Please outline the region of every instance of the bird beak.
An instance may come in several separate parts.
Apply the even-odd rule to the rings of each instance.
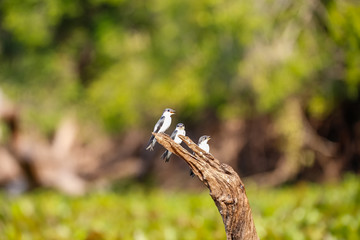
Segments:
[[[171,110],[170,112],[171,114],[175,114],[175,110]]]

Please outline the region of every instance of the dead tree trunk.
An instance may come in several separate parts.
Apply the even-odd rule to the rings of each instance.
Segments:
[[[20,154],[17,148],[17,144],[19,139],[20,131],[20,118],[18,113],[13,103],[9,101],[2,92],[0,87],[0,121],[3,121],[8,128],[9,132],[10,143],[6,145],[6,150],[16,159],[16,163],[21,170],[25,177],[30,190],[31,189],[40,186],[39,178],[35,170],[33,161],[30,157],[23,154]]]
[[[251,211],[244,186],[238,174],[228,165],[220,162],[210,154],[205,152],[201,149],[189,138],[185,136],[179,136],[195,154],[194,155],[189,152],[171,139],[168,135],[160,133],[153,133],[158,143],[162,145],[168,150],[182,158],[190,167],[194,173],[210,190],[210,195],[214,201],[222,217],[225,227],[226,234],[228,240],[250,240],[259,239],[257,235]]]

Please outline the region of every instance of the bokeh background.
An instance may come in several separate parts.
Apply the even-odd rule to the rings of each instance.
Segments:
[[[167,106],[176,110],[168,135],[179,121],[185,124],[187,135],[195,141],[202,135],[211,135],[210,152],[221,161],[231,165],[245,181],[260,239],[357,239],[360,234],[360,24],[360,2],[355,0],[286,0],[234,1],[202,0],[196,1],[120,0],[1,0],[0,5],[0,187],[0,239],[225,239],[221,218],[206,189],[196,178],[189,177],[188,166],[175,155],[167,164],[160,160],[163,149],[159,144],[152,153],[144,150],[154,125]]]

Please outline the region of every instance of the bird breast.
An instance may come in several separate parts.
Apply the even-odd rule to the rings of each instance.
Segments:
[[[174,141],[179,144],[183,141],[177,136],[181,135],[185,136],[185,131],[184,130],[180,130],[177,134],[174,140]]]

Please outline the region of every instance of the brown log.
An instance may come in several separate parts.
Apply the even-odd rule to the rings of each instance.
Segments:
[[[213,155],[205,152],[201,149],[189,138],[185,136],[179,136],[194,153],[192,154],[171,139],[168,135],[161,133],[153,133],[158,143],[165,147],[168,150],[182,158],[190,167],[194,173],[205,185],[210,191],[210,195],[214,201],[222,217],[227,237],[228,240],[250,240],[259,239],[257,234],[252,215],[251,210],[246,194],[245,187],[237,173],[228,165],[224,163],[220,163]]]

